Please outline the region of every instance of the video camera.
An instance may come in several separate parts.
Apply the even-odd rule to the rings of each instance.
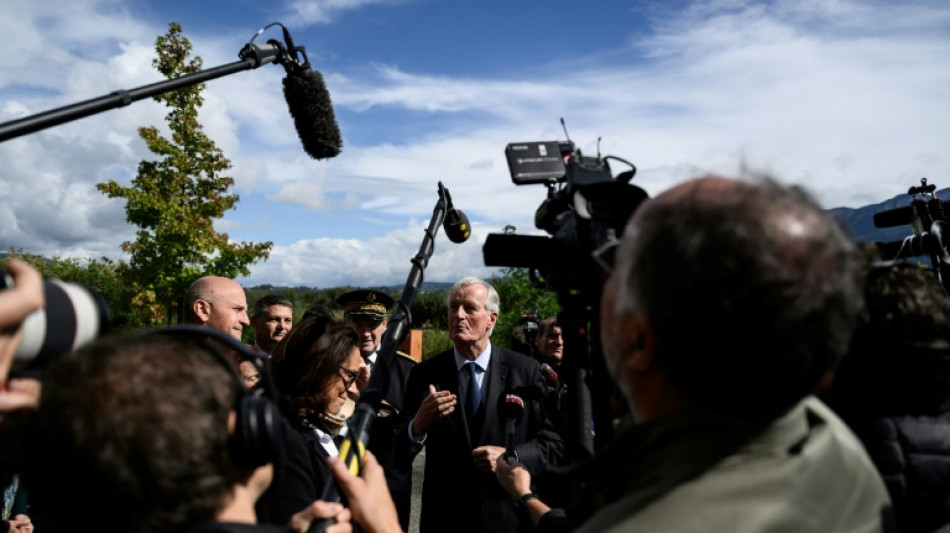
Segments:
[[[536,308],[526,313],[523,313],[519,318],[519,325],[521,325],[524,333],[525,342],[533,347],[539,331],[539,324],[541,319],[539,309]]]
[[[557,373],[569,384],[567,399],[569,425],[573,438],[568,438],[570,453],[580,460],[613,440],[612,422],[616,414],[610,402],[611,391],[615,388],[604,364],[599,336],[600,322],[598,313],[605,274],[594,259],[594,252],[608,249],[619,241],[628,219],[648,196],[644,190],[630,183],[637,170],[632,163],[615,156],[585,156],[569,141],[511,142],[505,151],[514,185],[543,184],[548,188],[547,197],[535,211],[535,225],[550,236],[535,236],[511,234],[489,234],[483,247],[485,265],[526,268],[532,281],[555,291],[561,309],[557,318],[564,340],[564,359]],[[609,164],[612,159],[631,167],[614,178]],[[596,441],[591,427],[597,427]]]
[[[548,195],[535,212],[535,227],[550,233],[550,237],[490,233],[482,250],[486,266],[525,267],[538,274],[555,290],[581,289],[601,279],[591,253],[618,240],[628,218],[648,195],[643,189],[629,183],[637,171],[632,163],[614,156],[585,157],[572,141],[512,142],[504,149],[514,185],[543,184],[548,188]],[[608,160],[624,162],[630,169],[613,178]]]
[[[926,178],[921,178],[921,186],[911,186],[907,194],[911,196],[910,205],[876,213],[873,217],[874,225],[879,228],[910,225],[913,233],[900,241],[875,243],[881,258],[885,260],[899,260],[917,256],[924,256],[930,259],[930,265],[935,271],[945,291],[950,295],[950,252],[947,247],[950,242],[950,219],[946,214],[950,206],[950,202],[941,201],[936,194],[936,186],[928,183]]]

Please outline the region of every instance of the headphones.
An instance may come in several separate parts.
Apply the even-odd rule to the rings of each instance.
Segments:
[[[228,371],[237,399],[233,408],[237,414],[234,434],[230,440],[231,453],[236,462],[256,468],[268,463],[281,464],[285,448],[283,434],[280,425],[282,416],[275,402],[274,386],[267,355],[242,343],[228,334],[213,328],[190,325],[179,325],[145,331],[142,336],[161,335],[193,344],[211,355],[213,359]],[[233,350],[240,360],[250,361],[261,374],[261,394],[257,394],[246,389],[242,379],[226,350]]]

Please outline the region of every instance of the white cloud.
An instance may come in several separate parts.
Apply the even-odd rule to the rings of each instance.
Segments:
[[[271,284],[281,286],[299,286],[331,287],[346,285],[360,286],[401,285],[405,283],[413,267],[410,261],[420,251],[428,221],[409,220],[405,227],[391,231],[382,236],[364,241],[352,239],[331,239],[325,238],[299,241],[288,246],[274,246],[269,259],[255,266],[253,276],[239,281],[243,284]],[[498,227],[489,228],[473,222],[474,235],[464,243],[452,244],[439,229],[434,245],[432,258],[423,272],[425,281],[453,282],[465,275],[489,277],[498,269],[483,266],[480,235],[500,231]]]
[[[734,173],[742,166],[770,170],[786,181],[800,182],[816,193],[825,206],[857,206],[890,198],[925,178],[945,188],[950,108],[945,92],[950,83],[950,9],[944,1],[895,3],[836,0],[728,1],[698,2],[685,10],[651,2],[653,30],[631,32],[627,47],[532,67],[516,77],[452,76],[394,65],[333,63],[338,70],[324,72],[338,114],[367,125],[384,141],[348,142],[339,157],[318,163],[303,154],[280,90],[283,68],[273,65],[208,82],[200,118],[207,132],[231,160],[238,193],[257,204],[255,218],[294,202],[316,212],[349,210],[354,223],[371,220],[376,232],[408,219],[406,226],[369,239],[313,239],[277,244],[269,261],[255,267],[248,283],[378,284],[404,281],[434,201],[439,180],[449,188],[456,204],[476,223],[474,240],[459,247],[442,238],[426,278],[451,281],[470,271],[483,272],[479,238],[510,223],[521,233],[533,231],[533,213],[546,195],[542,186],[516,187],[511,182],[502,150],[508,142],[564,138],[558,119],[564,117],[573,140],[590,156],[598,150],[630,160],[640,169],[634,181],[653,195],[700,172]],[[0,246],[33,244],[43,253],[118,256],[118,243],[132,237],[119,201],[106,199],[93,185],[111,178],[127,184],[140,160],[150,156],[135,130],[143,124],[163,125],[164,108],[144,101],[0,144]],[[161,79],[150,65],[154,39],[166,26],[133,18],[119,1],[77,1],[64,6],[15,0],[0,24],[13,49],[0,62],[0,122]],[[183,28],[207,67],[233,62],[246,35],[199,34]],[[347,13],[399,2],[291,2],[289,9],[311,24],[339,21]],[[408,122],[417,117],[432,126],[424,133],[385,139],[391,124],[374,117],[392,112]],[[243,201],[221,226],[234,232],[267,226],[267,219],[244,221]]]
[[[366,6],[404,3],[406,0],[296,0],[289,3],[290,19],[301,24],[328,24],[346,12],[359,9]]]

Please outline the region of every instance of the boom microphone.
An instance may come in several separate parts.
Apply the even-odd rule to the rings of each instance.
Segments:
[[[446,236],[454,243],[461,243],[468,239],[471,234],[471,229],[469,221],[466,215],[460,210],[454,207],[450,196],[447,190],[443,188],[446,201],[446,213],[443,226]]]
[[[342,142],[341,136],[328,90],[321,74],[311,69],[304,46],[295,46],[289,31],[282,24],[274,23],[281,26],[286,47],[278,56],[278,60],[285,68],[287,75],[283,80],[284,94],[298,134],[306,152],[316,160],[335,157],[340,153]]]
[[[336,120],[328,90],[321,74],[311,69],[308,63],[291,67],[283,81],[284,94],[299,137],[307,154],[317,160],[335,157],[340,153],[342,144],[341,134]]]
[[[443,225],[446,236],[454,243],[461,243],[468,239],[471,234],[470,224],[468,218],[461,210],[452,207],[447,210],[445,219]]]
[[[506,394],[502,408],[502,412],[505,418],[506,424],[506,458],[513,458],[517,460],[515,449],[515,426],[522,418],[525,408],[524,400],[516,394]]]

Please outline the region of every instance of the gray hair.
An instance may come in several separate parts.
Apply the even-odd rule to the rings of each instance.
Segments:
[[[498,294],[492,285],[485,281],[474,277],[464,277],[456,282],[448,293],[447,298],[447,304],[451,302],[451,298],[459,293],[466,287],[478,284],[482,285],[486,290],[484,305],[489,312],[500,314],[500,299]]]

